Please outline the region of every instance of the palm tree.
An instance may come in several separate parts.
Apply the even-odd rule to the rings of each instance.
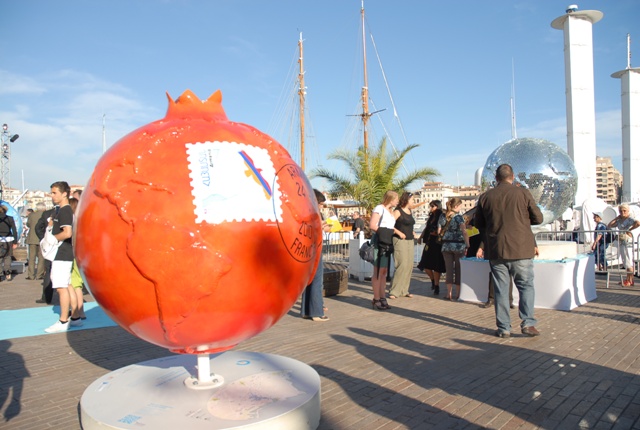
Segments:
[[[420,146],[416,144],[410,145],[400,152],[391,154],[387,152],[387,140],[382,138],[377,148],[369,148],[366,152],[362,146],[355,152],[342,149],[336,151],[329,155],[329,159],[343,161],[347,166],[349,171],[347,175],[338,174],[325,168],[316,168],[309,175],[313,178],[325,178],[329,183],[331,188],[329,192],[333,195],[348,195],[359,201],[369,214],[375,206],[381,203],[385,192],[389,190],[394,190],[400,193],[416,180],[428,181],[439,175],[439,171],[427,167],[411,171],[400,177],[400,171],[403,161],[408,152]]]

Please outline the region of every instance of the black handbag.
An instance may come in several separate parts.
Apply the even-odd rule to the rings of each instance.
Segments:
[[[381,222],[384,215],[384,211],[380,218],[378,225],[379,226],[376,232],[377,240],[377,246],[379,251],[384,253],[389,254],[393,253],[393,243],[394,229],[384,227],[380,227]]]
[[[378,239],[378,244],[382,247],[386,247],[393,246],[393,241],[394,229],[387,228],[383,227],[379,227],[377,231]]]

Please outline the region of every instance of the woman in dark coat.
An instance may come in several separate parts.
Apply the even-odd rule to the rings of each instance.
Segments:
[[[418,269],[427,273],[431,280],[434,295],[439,295],[439,285],[441,274],[446,272],[445,264],[441,249],[443,245],[439,242],[438,233],[438,221],[442,212],[441,200],[434,200],[429,203],[430,210],[430,214],[423,232],[421,238],[426,244],[420,261],[418,265]]]

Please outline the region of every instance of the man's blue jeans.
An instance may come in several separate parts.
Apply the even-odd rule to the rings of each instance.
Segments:
[[[538,323],[534,317],[534,305],[535,299],[534,282],[533,259],[510,260],[496,259],[490,261],[491,271],[494,283],[495,295],[496,323],[499,330],[506,332],[511,332],[509,293],[509,288],[511,281],[512,276],[519,293],[519,315],[522,321],[521,328],[534,326]]]

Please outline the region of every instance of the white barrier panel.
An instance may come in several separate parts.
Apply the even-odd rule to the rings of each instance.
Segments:
[[[539,308],[565,310],[573,309],[597,298],[595,282],[594,256],[581,254],[574,258],[570,258],[558,261],[534,260],[534,284],[536,296],[534,307]],[[490,269],[488,261],[474,258],[462,258],[461,263],[461,285],[460,300],[474,302],[486,302],[488,294],[488,286]],[[514,303],[518,302],[518,290],[514,287],[513,291]]]
[[[362,244],[366,241],[362,234],[359,239],[351,239],[349,242],[349,261],[348,270],[349,276],[356,278],[360,281],[362,281],[366,278],[372,278],[374,266],[372,264],[360,259],[359,250]],[[389,276],[393,276],[394,272],[394,266],[393,255],[390,264]]]

